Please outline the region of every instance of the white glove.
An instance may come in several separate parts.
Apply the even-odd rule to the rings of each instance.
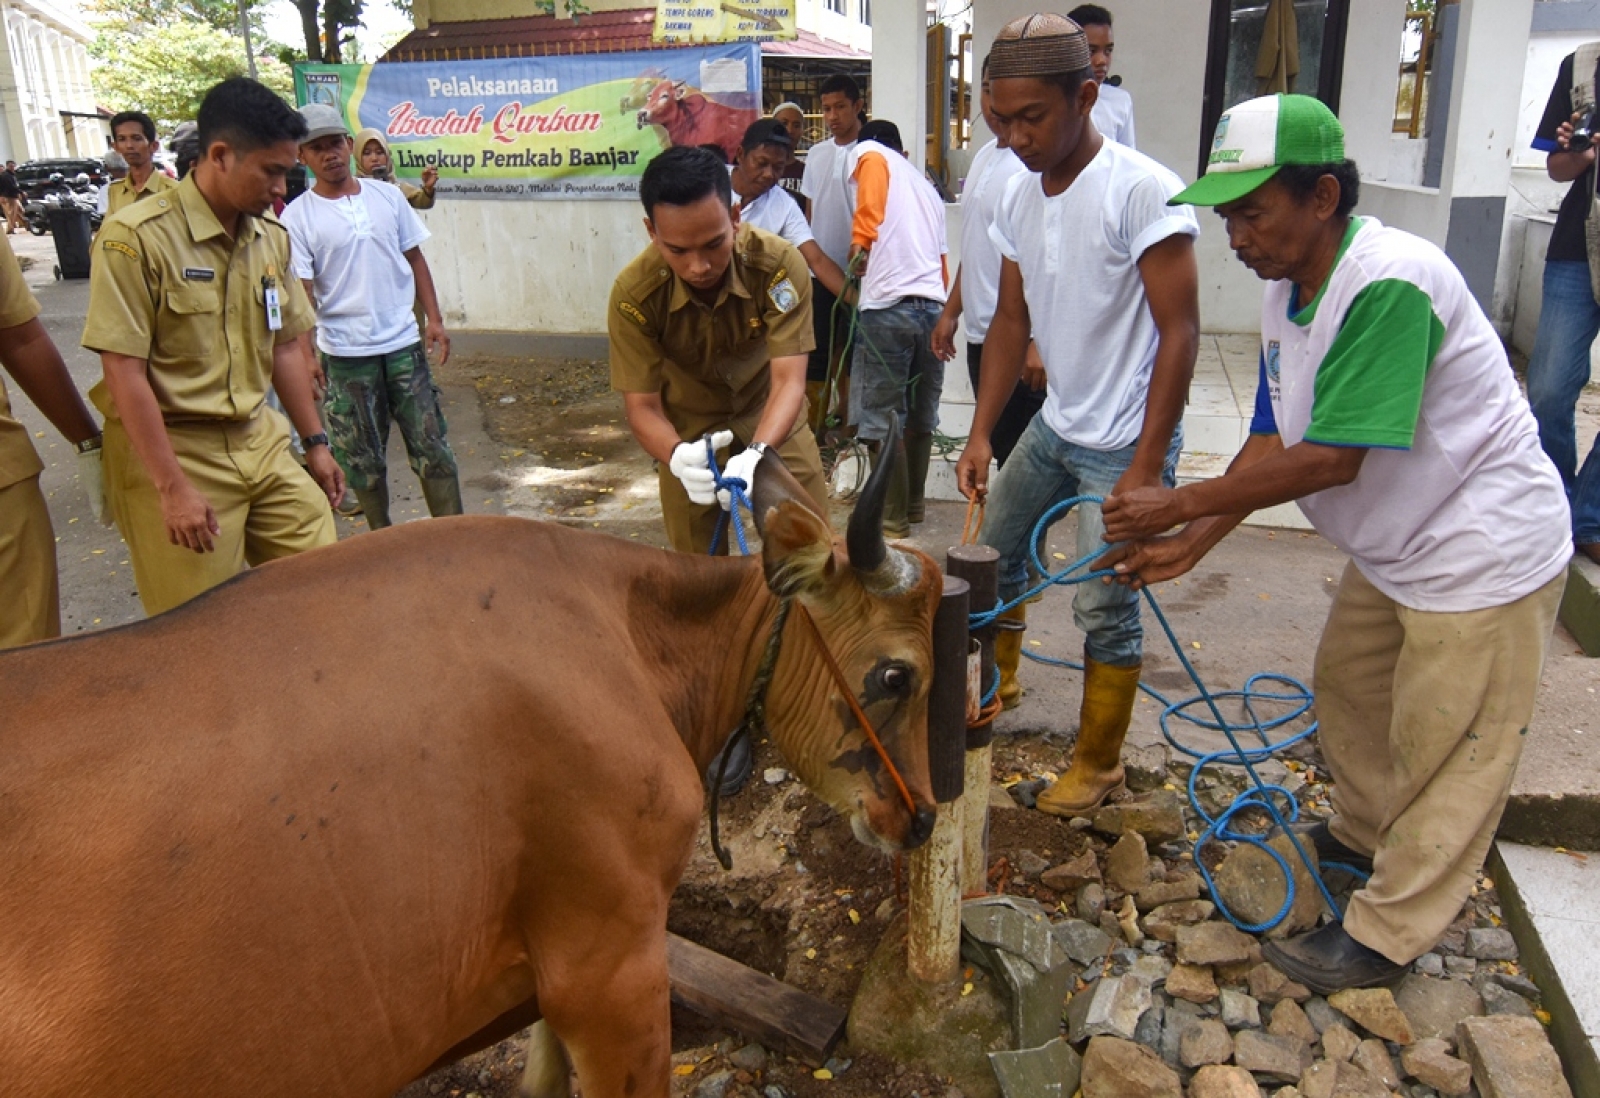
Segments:
[[[724,479],[742,479],[745,484],[744,492],[747,498],[752,495],[754,473],[767,447],[760,445],[756,445],[744,450],[729,460],[723,470]],[[716,497],[725,511],[731,511],[733,506],[732,493],[726,489],[719,489]]]
[[[96,448],[78,454],[78,470],[86,491],[92,515],[99,524],[109,527],[114,523],[106,501],[102,465],[102,449]]]
[[[700,505],[710,505],[717,502],[715,479],[709,468],[706,443],[703,439],[680,443],[674,450],[669,463],[669,469],[682,483],[691,502]],[[711,438],[712,449],[721,450],[733,443],[733,432],[724,430],[716,433]]]

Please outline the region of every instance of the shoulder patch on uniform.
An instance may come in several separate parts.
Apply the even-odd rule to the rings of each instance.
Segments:
[[[780,313],[787,313],[797,306],[799,299],[798,292],[784,270],[780,269],[777,276],[769,285],[767,292],[769,298]]]
[[[119,252],[135,260],[139,260],[141,257],[138,251],[131,246],[121,241],[115,240],[105,240],[102,245],[103,250]]]
[[[134,227],[166,214],[176,208],[173,202],[164,197],[152,195],[123,208],[114,215],[108,216],[107,222],[114,220],[130,227]]]
[[[619,301],[617,306],[619,311],[640,326],[645,327],[648,322],[643,312],[631,303],[626,301]]]

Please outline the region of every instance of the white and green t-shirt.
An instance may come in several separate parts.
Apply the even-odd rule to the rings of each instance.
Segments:
[[[1400,604],[1424,611],[1461,612],[1508,604],[1560,575],[1571,555],[1569,512],[1557,472],[1539,446],[1535,421],[1516,383],[1501,342],[1453,263],[1435,245],[1367,218],[1352,220],[1331,275],[1313,300],[1296,313],[1292,281],[1269,283],[1263,303],[1261,376],[1252,433],[1278,433],[1286,446],[1305,441],[1369,450],[1354,482],[1301,498],[1300,507],[1319,532],[1345,551],[1371,583]]]

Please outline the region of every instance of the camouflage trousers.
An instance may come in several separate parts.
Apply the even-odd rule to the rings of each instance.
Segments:
[[[333,453],[353,491],[374,491],[387,485],[386,452],[391,420],[399,425],[412,469],[423,481],[457,477],[457,462],[446,438],[447,425],[421,341],[409,347],[383,355],[360,357],[320,356],[330,384],[325,412]]]

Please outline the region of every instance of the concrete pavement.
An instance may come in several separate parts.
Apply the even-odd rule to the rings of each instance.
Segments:
[[[13,409],[28,429],[46,467],[40,479],[56,532],[63,635],[124,624],[143,618],[126,549],[118,531],[94,523],[79,479],[73,450],[8,378]],[[10,237],[13,249],[27,267],[23,275],[41,304],[41,319],[80,389],[84,394],[101,376],[99,359],[79,346],[88,303],[88,281],[56,281],[52,272],[55,261],[54,239],[21,233]],[[475,392],[469,385],[442,388],[452,444],[460,462],[464,504],[469,513],[504,513],[505,505],[497,468],[499,450],[490,442]],[[391,434],[391,513],[397,524],[427,515],[415,477],[410,474],[397,430]],[[341,538],[366,530],[362,520],[337,517]]]

